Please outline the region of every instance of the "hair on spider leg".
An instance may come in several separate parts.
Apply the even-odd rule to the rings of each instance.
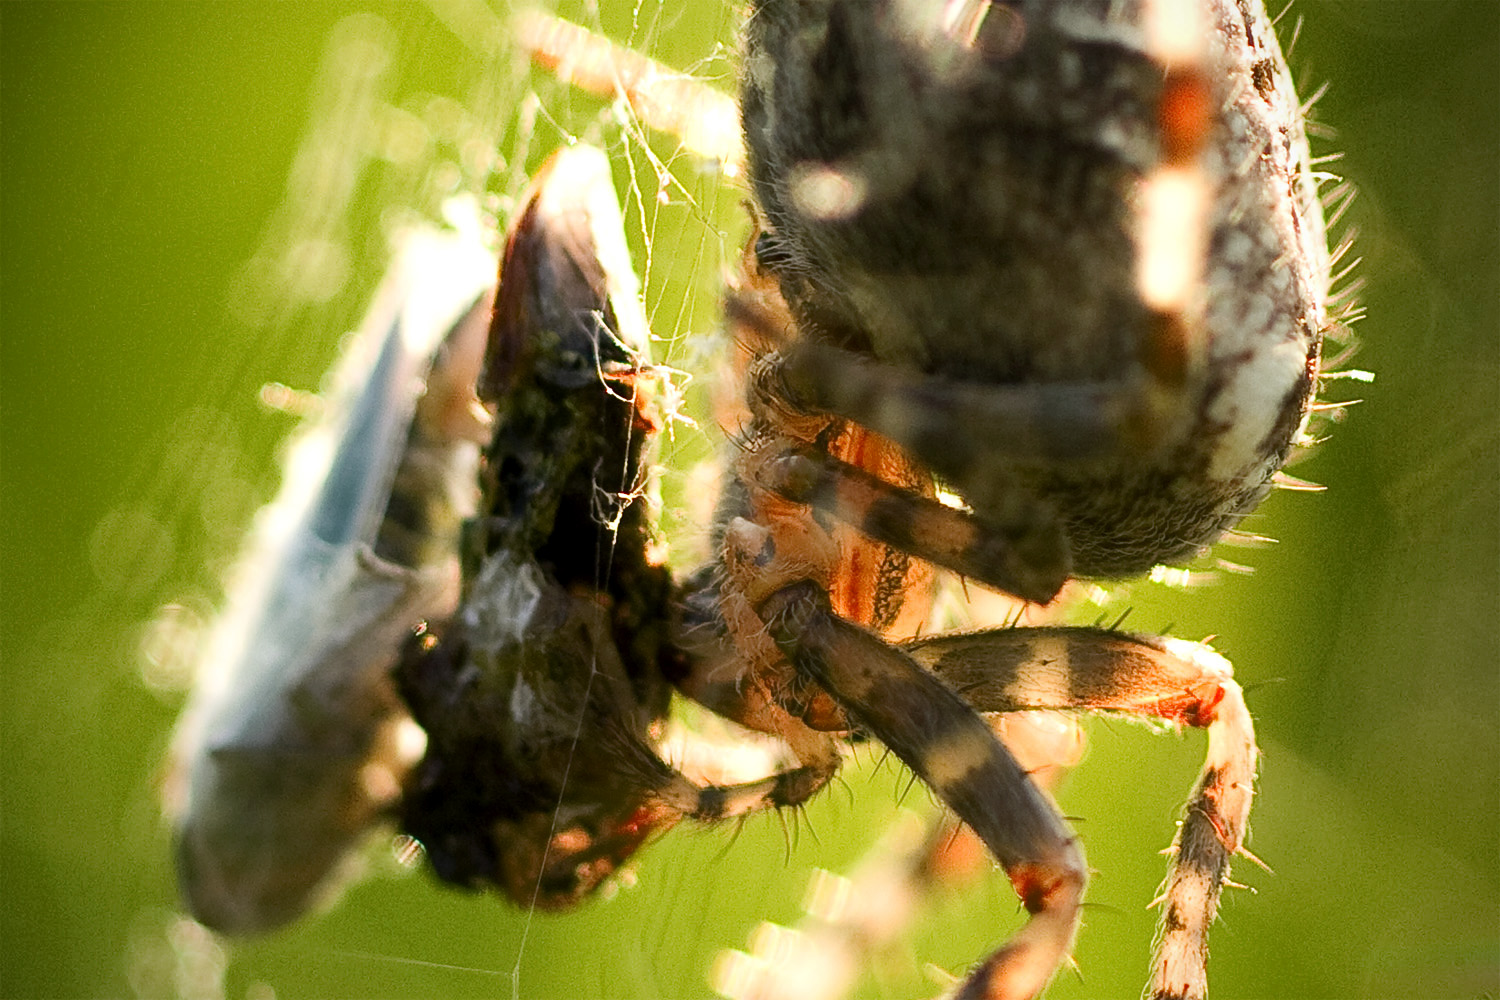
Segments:
[[[823,843],[806,803],[801,803],[793,809],[797,828],[799,838],[804,828],[814,844],[819,845]]]
[[[802,820],[805,819],[805,811],[801,806],[787,810],[778,810],[776,815],[783,837],[783,865],[790,866],[796,851],[800,834]]]
[[[1279,538],[1236,529],[1225,533],[1220,542],[1233,547],[1248,549],[1262,549],[1274,546],[1279,543]]]
[[[1251,693],[1258,690],[1292,682],[1290,677],[1269,677],[1250,682],[1243,685],[1244,691],[1247,696]]]
[[[1338,175],[1328,174],[1325,179],[1332,185],[1320,193],[1325,209],[1329,214],[1328,225],[1337,226],[1358,198],[1358,187]],[[1330,267],[1337,266],[1358,241],[1358,229],[1350,225],[1342,234],[1330,253]],[[1340,287],[1340,280],[1330,278],[1330,305],[1336,305],[1343,291]]]
[[[1086,912],[1105,914],[1116,917],[1128,917],[1128,912],[1124,908],[1110,903],[1086,899],[1081,904],[1081,908]],[[1076,962],[1071,962],[1081,981],[1083,979],[1082,970],[1077,967]],[[1094,870],[1093,874],[1104,874]]]
[[[1322,484],[1294,477],[1279,471],[1272,478],[1273,487],[1292,492],[1326,492],[1327,486]]]
[[[919,781],[919,776],[914,772],[908,771],[907,779],[905,783],[901,788],[896,797],[896,804],[900,806],[904,805],[907,797]]]

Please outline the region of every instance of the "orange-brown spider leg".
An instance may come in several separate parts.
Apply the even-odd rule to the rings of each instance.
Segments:
[[[832,613],[825,590],[809,580],[783,587],[760,603],[759,611],[778,647],[798,669],[821,684],[857,723],[881,741],[973,828],[1004,867],[1032,919],[1019,933],[970,974],[958,996],[972,1000],[1023,1000],[1039,994],[1070,951],[1087,876],[1082,851],[1053,804],[1026,775],[983,720],[959,695],[897,648]]]
[[[1055,597],[1071,574],[1066,533],[1050,509],[1016,490],[1004,525],[895,485],[811,447],[788,441],[780,448],[768,448],[756,459],[752,473],[758,485],[782,498],[823,511],[881,543],[1029,601],[1045,604]]]
[[[1052,708],[1126,712],[1208,729],[1207,761],[1192,794],[1172,850],[1173,860],[1160,897],[1162,909],[1147,996],[1160,1000],[1206,996],[1207,937],[1234,854],[1242,850],[1247,827],[1258,753],[1251,719],[1228,661],[1204,645],[1179,640],[1131,635],[1098,628],[1049,627],[990,631],[920,640],[905,647],[914,659],[952,685],[974,709],[982,711]]]

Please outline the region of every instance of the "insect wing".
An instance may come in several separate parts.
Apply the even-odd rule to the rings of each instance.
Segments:
[[[493,277],[493,259],[473,235],[409,233],[360,330],[333,374],[330,404],[291,446],[281,492],[260,514],[231,586],[229,604],[209,640],[194,693],[176,736],[167,798],[175,829],[180,886],[194,917],[231,934],[269,930],[296,917],[343,880],[333,876],[351,848],[398,789],[404,759],[395,746],[403,719],[386,675],[403,636],[426,617],[448,614],[457,600],[457,532],[443,527],[428,546],[383,545],[388,511],[419,509],[431,525],[455,525],[472,512],[477,446],[422,418],[445,406],[420,396],[434,358],[441,369],[430,381],[472,396],[473,376],[454,372],[475,352],[462,350],[464,339],[484,336],[484,290]],[[428,496],[392,495],[398,483]],[[430,468],[426,477],[410,475],[411,466]]]

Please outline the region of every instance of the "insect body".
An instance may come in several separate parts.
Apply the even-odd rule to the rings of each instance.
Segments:
[[[167,798],[175,829],[179,882],[194,917],[216,929],[239,934],[267,930],[289,921],[337,887],[347,854],[395,797],[412,756],[399,737],[410,726],[387,675],[404,636],[423,619],[449,611],[457,600],[457,525],[473,511],[472,478],[478,453],[462,417],[474,380],[474,347],[484,332],[480,299],[493,271],[492,259],[474,237],[412,232],[335,377],[331,405],[293,445],[281,494],[260,514],[227,609],[210,638],[192,699],[176,735]]]
[[[534,181],[507,239],[480,393],[496,409],[494,432],[483,457],[483,499],[464,551],[464,597],[457,614],[407,650],[398,672],[402,695],[429,736],[428,752],[410,782],[402,809],[403,825],[425,848],[439,876],[465,886],[495,885],[520,904],[558,910],[580,901],[650,836],[685,817],[713,820],[802,801],[821,784],[820,776],[802,768],[737,786],[700,786],[664,762],[655,750],[674,678],[690,668],[669,627],[674,590],[668,568],[651,559],[646,505],[632,502],[644,485],[643,452],[654,429],[646,326],[604,155],[588,146],[575,146],[555,154]]]
[[[400,669],[400,690],[432,740],[403,805],[403,825],[420,842],[439,876],[464,885],[497,884],[519,901],[562,907],[590,890],[659,823],[630,769],[654,758],[643,745],[649,726],[664,714],[668,692],[659,661],[668,654],[659,634],[670,583],[665,569],[645,561],[646,523],[628,498],[640,479],[642,452],[653,430],[644,358],[646,332],[623,244],[603,156],[582,146],[559,155],[537,177],[507,241],[480,392],[496,409],[494,434],[485,453],[483,513],[467,533],[464,601],[458,615],[409,651]]]

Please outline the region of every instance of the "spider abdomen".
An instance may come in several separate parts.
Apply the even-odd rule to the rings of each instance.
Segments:
[[[1291,452],[1312,399],[1325,317],[1328,267],[1324,225],[1298,102],[1263,11],[1239,4],[1157,5],[1198,24],[1191,56],[1170,56],[1143,6],[1082,3],[945,4],[766,3],[748,23],[743,109],[751,174],[766,228],[759,261],[778,280],[803,337],[872,359],[871,389],[850,390],[846,364],[801,365],[792,380],[802,401],[892,436],[947,480],[980,515],[1006,519],[1000,478],[1021,482],[1065,525],[1078,573],[1121,576],[1193,557],[1253,508]],[[939,420],[933,403],[960,397],[978,402]],[[974,421],[989,390],[1007,417]]]

